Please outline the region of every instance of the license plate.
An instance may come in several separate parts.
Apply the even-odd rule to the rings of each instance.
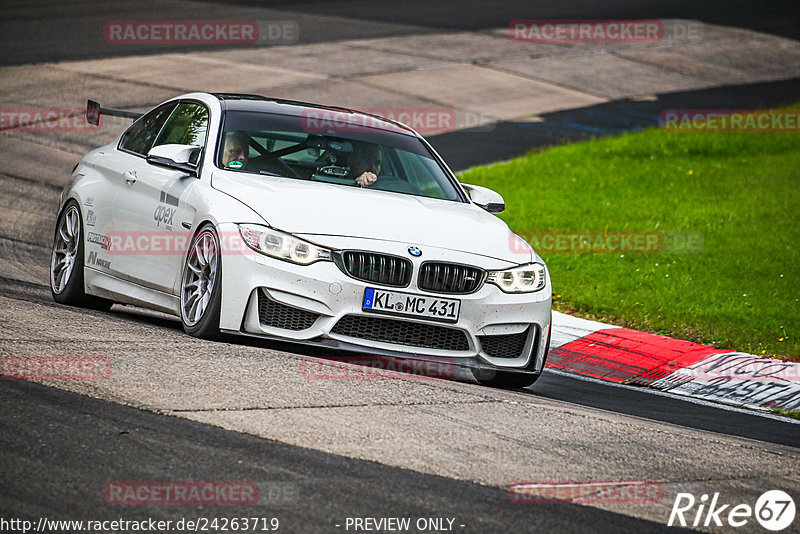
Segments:
[[[442,298],[369,288],[366,288],[363,301],[362,310],[409,317],[417,317],[450,322],[457,322],[460,310],[460,300]]]

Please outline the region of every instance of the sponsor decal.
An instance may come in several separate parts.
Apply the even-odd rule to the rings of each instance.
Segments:
[[[111,245],[111,241],[110,237],[100,234],[93,232],[87,232],[87,242],[100,245],[102,249],[106,250],[110,250]]]
[[[153,218],[158,228],[163,224],[166,230],[172,231],[174,222],[173,218],[176,212],[181,197],[187,188],[195,179],[185,176],[175,178],[165,185],[160,192],[159,204],[155,209]]]
[[[763,408],[769,408],[778,407],[790,410],[800,410],[800,383],[796,380],[789,381],[777,379],[771,380],[744,380],[730,376],[721,376],[707,380],[698,379],[689,381],[670,389],[671,392],[690,395],[696,397],[722,401],[734,404]]]
[[[691,396],[759,408],[783,408],[793,410],[800,410],[800,363],[758,357],[750,354],[728,353],[710,355],[701,361],[688,366],[672,365],[657,368],[636,378],[632,382],[638,384]]]
[[[689,380],[708,381],[720,378],[728,378],[734,381],[761,382],[794,382],[800,385],[800,363],[759,357],[743,353],[716,354],[693,365],[677,370],[665,380],[674,381],[675,385]]]
[[[181,197],[188,186],[197,179],[186,176],[175,178],[173,180],[166,184],[160,193],[160,202],[173,206],[178,206],[180,197]]]
[[[177,210],[178,209],[167,206],[162,205],[158,205],[154,212],[153,218],[157,226],[159,226],[163,223],[165,228],[168,230],[172,229],[174,215]]]
[[[94,202],[94,198],[92,197],[87,197],[85,200],[84,205],[91,207],[93,206]]]
[[[102,258],[98,256],[97,252],[93,251],[90,251],[87,260],[88,263],[102,268],[109,269],[111,268],[111,261]]]
[[[90,209],[91,210],[87,210],[86,217],[86,225],[89,226],[95,226],[96,222],[96,216],[94,211]]]

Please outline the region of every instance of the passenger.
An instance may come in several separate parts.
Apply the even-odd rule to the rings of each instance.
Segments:
[[[359,143],[355,145],[354,150],[348,157],[349,176],[353,178],[362,187],[366,187],[370,186],[376,182],[380,173],[382,164],[382,151],[378,145],[370,143]]]

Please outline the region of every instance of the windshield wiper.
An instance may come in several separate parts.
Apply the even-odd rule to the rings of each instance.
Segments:
[[[265,170],[261,170],[260,169],[259,174],[264,175],[279,177],[284,177],[283,175],[269,171]]]

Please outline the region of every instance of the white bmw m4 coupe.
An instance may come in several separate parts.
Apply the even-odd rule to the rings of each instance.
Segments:
[[[482,384],[500,387],[531,386],[542,372],[550,338],[552,290],[549,273],[540,256],[493,214],[504,210],[504,198],[489,189],[460,183],[441,158],[419,134],[400,123],[356,111],[251,95],[192,93],[170,99],[144,114],[103,108],[90,100],[86,118],[95,125],[103,113],[136,119],[114,142],[91,151],[80,160],[62,192],[50,270],[52,295],[58,303],[108,309],[114,302],[145,307],[179,316],[188,335],[211,339],[226,333],[323,346],[385,357],[446,361],[470,370]]]

